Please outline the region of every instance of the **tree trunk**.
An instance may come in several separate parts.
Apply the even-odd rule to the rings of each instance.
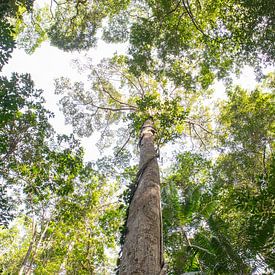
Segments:
[[[32,257],[29,261],[29,266],[25,272],[26,275],[28,275],[32,273],[32,266],[36,256],[38,250],[41,245],[42,242],[44,238],[46,233],[49,226],[49,222],[48,221],[43,231],[40,236],[39,240],[36,243],[34,248],[33,249]]]
[[[25,270],[27,267],[28,262],[32,251],[33,250],[33,246],[36,240],[36,234],[37,234],[36,230],[36,226],[37,226],[34,218],[34,214],[33,213],[32,230],[32,238],[31,240],[26,254],[21,265],[21,267],[19,271],[18,275],[23,275],[25,272]]]
[[[129,207],[129,212],[127,222],[127,231],[124,244],[119,273],[121,275],[131,275],[135,274],[150,275],[159,275],[162,268],[162,227],[160,201],[160,178],[156,152],[154,145],[154,138],[155,132],[152,120],[147,120],[142,126],[140,140],[140,153],[139,174],[138,185]]]

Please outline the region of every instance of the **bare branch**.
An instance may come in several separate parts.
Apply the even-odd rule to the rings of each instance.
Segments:
[[[127,103],[121,101],[114,97],[108,90],[104,88],[103,82],[101,78],[96,70],[94,70],[95,74],[96,74],[99,81],[101,85],[102,91],[106,93],[111,99],[122,105],[125,105],[130,107],[134,109],[135,111],[136,109],[136,107]]]
[[[192,145],[192,151],[194,148],[194,144],[192,134],[192,130],[191,123],[188,123],[189,127],[190,137]]]
[[[122,78],[123,77],[129,81],[138,92],[140,92],[140,90],[132,80],[121,71],[118,72],[121,74]]]
[[[109,126],[110,122],[111,111],[109,111],[107,117],[107,119],[105,127],[102,132],[101,135],[101,139],[103,139],[107,130]]]
[[[115,157],[119,157],[118,156],[120,153],[125,147],[128,143],[131,137],[131,135],[130,133],[126,141],[123,145],[118,151],[115,155]]]
[[[137,78],[139,86],[142,92],[141,96],[142,96],[143,99],[144,97],[145,93],[145,89],[144,91],[142,84],[141,86],[140,80],[141,79]]]
[[[95,108],[102,110],[109,111],[132,111],[136,110],[136,108],[128,107],[114,108],[99,106],[94,104],[92,100],[88,101],[87,100],[84,104],[84,102],[81,104],[80,102],[79,105],[85,105],[83,106],[90,105]]]
[[[185,121],[190,124],[195,125],[199,127],[209,134],[214,135],[214,133],[210,131],[202,125],[195,121],[188,119]]]
[[[206,145],[201,137],[197,131],[194,124],[193,123],[192,127],[195,132],[195,133],[198,137],[201,142],[205,148],[206,149],[207,149]]]

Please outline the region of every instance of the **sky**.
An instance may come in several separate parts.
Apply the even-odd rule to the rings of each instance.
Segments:
[[[22,49],[15,49],[12,54],[12,58],[10,59],[8,64],[3,67],[2,75],[10,76],[12,72],[23,73],[29,73],[35,84],[35,88],[44,90],[43,94],[46,101],[45,107],[54,113],[55,117],[49,120],[50,122],[58,133],[63,134],[70,134],[72,131],[72,127],[64,123],[65,119],[58,106],[58,96],[54,94],[54,79],[62,76],[67,77],[74,81],[84,80],[84,76],[79,73],[77,69],[73,64],[73,60],[80,59],[84,61],[86,57],[90,57],[96,65],[102,58],[111,57],[116,52],[120,53],[125,52],[125,46],[121,45],[109,45],[99,40],[97,47],[87,52],[77,53],[65,52],[56,48],[51,46],[48,42],[43,43],[32,55],[28,54]],[[88,138],[82,138],[81,143],[85,150],[85,160],[94,160],[98,158],[99,153],[95,146],[96,138],[92,137]]]
[[[23,73],[30,73],[37,89],[43,89],[46,102],[46,108],[55,113],[55,117],[50,120],[51,123],[57,132],[61,134],[70,134],[73,128],[69,125],[65,125],[63,113],[59,110],[58,103],[58,96],[54,94],[54,79],[62,76],[67,77],[74,81],[85,81],[84,76],[79,73],[77,69],[73,64],[73,60],[78,59],[84,61],[87,57],[91,58],[96,65],[102,58],[111,57],[116,51],[120,54],[126,52],[126,45],[116,44],[107,44],[99,40],[97,47],[86,52],[65,52],[56,48],[51,46],[48,42],[44,42],[34,53],[30,55],[25,53],[23,49],[15,49],[9,62],[3,69],[3,74],[9,77],[12,72]],[[100,154],[95,145],[97,138],[93,136],[89,138],[81,138],[81,143],[85,150],[85,160],[96,160],[100,155]],[[242,85],[244,88],[252,90],[256,83],[253,68],[245,67],[240,77],[235,79],[234,83]],[[218,99],[222,99],[226,98],[225,89],[222,82],[216,82],[213,86],[214,90],[215,90],[213,99],[210,103]]]

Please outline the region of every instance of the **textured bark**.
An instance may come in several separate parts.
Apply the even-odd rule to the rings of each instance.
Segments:
[[[131,274],[153,275],[160,274],[162,265],[162,228],[160,202],[160,180],[159,169],[156,156],[156,151],[154,145],[154,138],[155,132],[152,120],[147,120],[144,124],[141,131],[140,146],[140,161],[139,166],[142,171],[138,183],[138,185],[133,198],[130,204],[127,222],[127,231],[124,244],[119,273],[121,275],[133,275]]]

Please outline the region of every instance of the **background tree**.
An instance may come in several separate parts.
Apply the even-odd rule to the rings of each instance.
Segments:
[[[37,211],[35,216],[23,215],[14,226],[8,229],[1,228],[1,252],[0,265],[3,273],[16,273],[20,270],[21,274],[29,274],[32,272],[43,273],[48,272],[53,273],[62,272],[102,274],[109,274],[115,268],[115,259],[111,259],[110,255],[111,251],[116,249],[116,235],[118,234],[121,221],[121,211],[118,206],[117,202],[110,199],[117,188],[116,183],[106,182],[104,178],[91,168],[91,166],[87,166],[79,173],[79,177],[75,182],[74,186],[75,190],[66,196],[55,197],[52,201],[52,205],[48,205],[38,213]],[[39,208],[36,203],[35,208]]]
[[[218,157],[210,162],[200,155],[195,155],[187,152],[177,157],[177,164],[165,181],[162,195],[163,199],[164,233],[165,246],[170,268],[169,274],[178,274],[185,271],[196,271],[221,273],[250,272],[257,270],[259,272],[271,272],[275,269],[272,260],[274,256],[271,249],[274,236],[271,213],[274,206],[272,202],[274,198],[272,185],[274,165],[274,140],[273,133],[274,109],[273,105],[274,96],[270,89],[274,88],[273,78],[271,74],[266,80],[266,84],[251,92],[247,92],[239,87],[230,90],[228,94],[228,100],[220,105],[220,113],[217,126],[219,143],[218,148],[221,152]]]
[[[270,1],[263,0],[256,3],[243,0],[233,1],[182,1],[178,0],[164,1],[115,1],[96,1],[92,3],[88,1],[52,1],[48,9],[48,17],[44,13],[45,20],[36,20],[44,31],[32,30],[40,37],[49,38],[52,44],[66,51],[87,49],[94,46],[96,41],[100,36],[108,42],[129,42],[128,54],[131,71],[138,76],[141,72],[159,74],[165,74],[177,84],[192,89],[209,86],[216,78],[220,79],[228,76],[230,72],[240,73],[240,68],[247,64],[255,67],[260,77],[260,67],[264,64],[274,64],[274,37],[273,26],[274,12]]]
[[[83,83],[72,83],[67,79],[62,78],[56,81],[56,92],[62,95],[60,102],[68,122],[72,122],[76,132],[82,135],[90,135],[95,128],[101,130],[101,143],[106,144],[116,130],[120,132],[126,131],[125,140],[122,149],[126,146],[132,135],[140,147],[140,162],[136,180],[133,184],[130,204],[127,214],[127,222],[120,268],[120,274],[126,274],[136,272],[158,274],[162,268],[161,225],[159,205],[160,204],[158,166],[156,160],[158,147],[180,137],[185,129],[184,124],[189,125],[196,133],[207,130],[204,122],[196,122],[194,112],[191,108],[194,99],[200,97],[200,94],[185,94],[177,88],[173,89],[172,84],[164,77],[160,83],[152,77],[144,75],[136,78],[127,68],[126,57],[116,55],[113,59],[102,61],[98,66],[87,65],[89,78],[92,82],[92,90],[86,90]],[[118,128],[111,124],[125,120],[127,129]],[[127,131],[129,136],[127,139]]]
[[[230,70],[238,71],[244,64],[255,65],[260,61],[266,64],[274,61],[274,37],[272,33],[272,20],[274,13],[270,8],[268,0],[257,3],[248,3],[248,1],[169,1],[146,1],[148,12],[132,24],[130,35],[130,52],[132,68],[137,74],[141,71],[153,71],[159,73],[165,73],[177,83],[189,87],[194,87],[199,84],[206,88],[215,78],[221,78],[227,75]],[[156,64],[155,55],[160,59]]]
[[[35,90],[29,75],[24,75],[12,74],[10,81],[5,77],[0,78],[1,121],[0,126],[0,167],[1,177],[3,181],[1,189],[7,191],[8,181],[12,182],[16,193],[16,184],[20,179],[19,174],[27,175],[35,161],[42,158],[41,154],[44,150],[45,140],[54,133],[47,120],[51,114],[42,106],[44,100],[41,96],[42,90]],[[0,221],[6,223],[8,218],[8,214],[5,219]],[[40,171],[41,167],[36,173]],[[31,187],[26,186],[27,189]]]
[[[1,166],[1,189],[5,196],[1,198],[1,224],[7,227],[1,227],[1,254],[0,263],[1,271],[5,274],[10,273],[29,274],[34,271],[41,272],[49,271],[58,272],[62,269],[75,271],[92,269],[96,272],[100,270],[106,274],[109,270],[104,263],[108,261],[106,253],[107,248],[114,249],[116,231],[119,231],[121,210],[110,198],[116,189],[115,185],[107,184],[103,176],[98,173],[88,164],[83,163],[83,151],[78,142],[73,137],[57,135],[49,124],[48,120],[51,114],[43,106],[44,99],[41,95],[42,91],[35,89],[29,75],[23,75],[13,74],[10,80],[4,77],[1,78],[1,126],[0,130]],[[8,225],[13,218],[13,224]],[[73,239],[78,241],[72,244]]]

